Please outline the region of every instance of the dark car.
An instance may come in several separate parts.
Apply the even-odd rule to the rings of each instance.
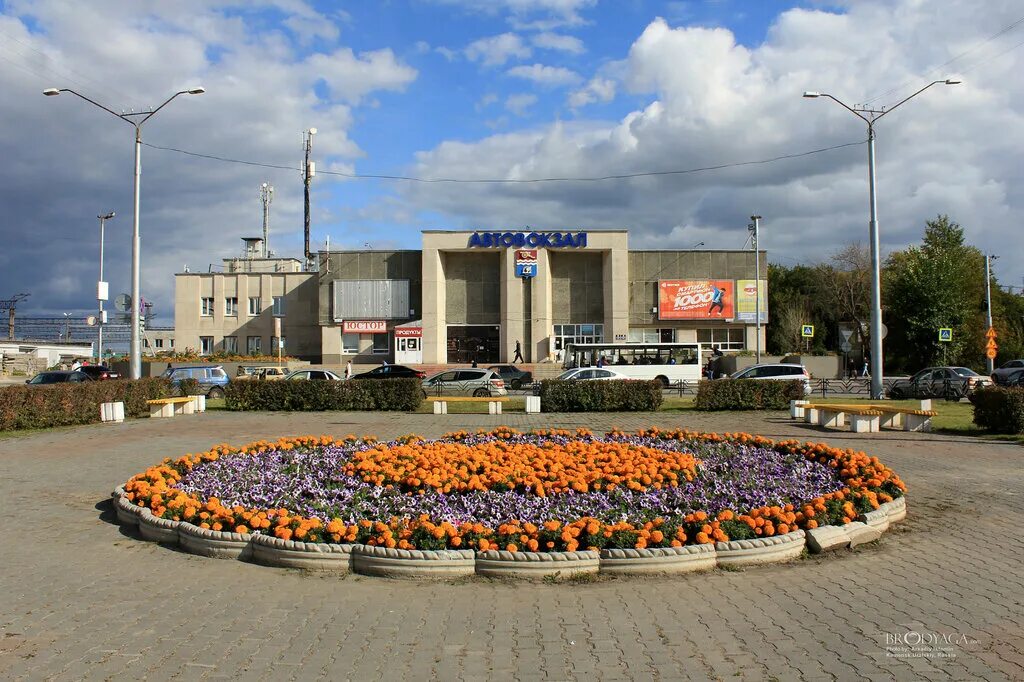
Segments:
[[[63,370],[59,371],[51,371],[41,372],[31,379],[26,381],[26,384],[33,385],[43,385],[72,382],[84,382],[93,380],[86,374],[79,371],[72,371]]]
[[[356,380],[367,379],[411,378],[417,378],[422,379],[426,377],[425,373],[419,370],[400,365],[382,365],[370,371],[355,375],[351,378]]]
[[[1004,381],[1001,385],[1006,386],[1011,386],[1024,387],[1024,368],[1018,369],[1011,374],[1007,375]]]
[[[207,397],[212,399],[223,398],[225,394],[224,390],[231,381],[221,365],[204,365],[202,366],[174,367],[168,367],[162,376],[170,379],[173,385],[178,386],[181,380],[189,378],[195,379],[206,393]]]
[[[1020,370],[1024,370],[1024,359],[1015,359],[1007,362],[991,373],[991,378],[997,385],[1010,385],[1008,382],[1009,377],[1016,374],[1019,374]]]
[[[894,399],[913,398],[945,398],[949,400],[959,400],[975,389],[992,383],[987,377],[983,377],[968,368],[960,367],[931,367],[921,370],[908,379],[897,379],[889,389],[889,397]]]
[[[533,383],[532,372],[522,370],[514,365],[495,365],[487,368],[499,375],[508,386],[514,390],[518,390]]]
[[[103,365],[85,365],[80,367],[78,371],[89,376],[93,380],[103,380],[116,379],[120,378],[120,374],[117,372]]]

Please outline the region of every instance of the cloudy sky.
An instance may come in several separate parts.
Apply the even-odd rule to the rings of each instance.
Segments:
[[[630,229],[631,246],[651,248],[741,248],[751,213],[764,215],[762,244],[776,263],[813,262],[868,233],[865,126],[831,100],[801,98],[804,89],[826,91],[852,105],[890,106],[936,78],[962,77],[963,85],[934,87],[878,124],[879,215],[885,251],[919,240],[924,220],[946,212],[965,227],[970,241],[996,254],[1000,280],[1020,286],[1024,266],[1020,234],[1024,140],[1024,10],[1018,0],[987,0],[983,6],[961,0],[865,0],[830,2],[596,0],[162,1],[0,0],[0,297],[30,291],[28,315],[92,310],[98,259],[98,213],[117,211],[108,226],[106,267],[112,293],[129,290],[133,133],[131,126],[73,96],[43,97],[44,87],[69,87],[119,112],[152,108],[177,91],[201,83],[207,94],[177,98],[144,127],[142,199],[143,292],[165,324],[172,323],[173,272],[205,269],[240,250],[240,237],[261,232],[260,183],[273,184],[271,249],[297,258],[302,248],[301,130],[316,126],[313,245],[419,248],[421,229]],[[558,182],[427,183],[351,177],[393,175],[437,180],[577,178]],[[848,143],[853,146],[771,162],[686,173],[665,173],[791,156]],[[285,168],[202,159],[156,146]]]

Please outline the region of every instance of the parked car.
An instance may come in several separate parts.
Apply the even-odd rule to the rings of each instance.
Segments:
[[[94,380],[103,380],[116,379],[120,378],[120,374],[117,372],[103,365],[83,365],[77,370],[87,375]]]
[[[997,369],[992,372],[991,378],[994,383],[1000,385],[1007,385],[1007,379],[1012,375],[1019,373],[1019,370],[1024,370],[1024,359],[1016,359],[1005,363]]]
[[[181,380],[190,378],[198,381],[200,387],[205,393],[208,398],[213,399],[223,398],[225,394],[225,389],[231,380],[221,365],[203,365],[201,366],[179,367],[168,367],[162,376],[169,378],[174,386],[179,387]]]
[[[454,396],[494,397],[507,395],[504,380],[496,373],[488,369],[481,369],[460,369],[443,371],[423,380],[422,385],[424,398],[431,395]]]
[[[59,371],[47,371],[39,373],[30,380],[26,380],[26,384],[33,385],[44,385],[71,382],[80,382],[93,381],[88,375],[79,371],[61,370]]]
[[[316,381],[320,380],[339,381],[343,380],[340,376],[328,370],[320,369],[303,369],[294,371],[284,377],[284,380],[311,380]]]
[[[557,377],[560,380],[582,381],[597,380],[631,380],[631,378],[624,375],[611,369],[594,367],[585,367],[581,368],[574,368],[566,371]]]
[[[388,364],[379,366],[370,371],[354,375],[351,379],[376,379],[399,378],[417,378],[422,379],[426,377],[426,373],[418,370],[401,365],[392,365]]]
[[[889,388],[888,395],[892,399],[913,398],[944,398],[948,400],[959,400],[976,388],[991,384],[991,379],[979,375],[969,368],[959,367],[929,367],[919,371],[908,379],[896,379]]]
[[[285,378],[288,374],[287,369],[282,367],[260,367],[252,377],[259,380],[280,380]]]
[[[774,364],[757,364],[735,372],[728,378],[737,379],[768,380],[802,380],[804,384],[804,394],[809,395],[812,391],[809,373],[805,367],[799,364],[791,363],[776,363]]]
[[[1002,386],[1015,387],[1024,386],[1024,368],[1015,371],[1007,376]]]
[[[487,368],[500,376],[506,384],[514,390],[518,390],[524,386],[528,386],[533,382],[532,373],[520,369],[514,365],[496,365]]]
[[[261,365],[240,365],[237,367],[235,379],[245,379],[256,378],[257,374],[262,367]]]

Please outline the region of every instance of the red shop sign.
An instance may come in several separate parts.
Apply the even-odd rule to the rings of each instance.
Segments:
[[[394,327],[394,335],[396,338],[405,337],[422,337],[422,327]]]
[[[343,333],[377,334],[387,333],[387,323],[384,321],[349,321],[347,320],[343,322]]]

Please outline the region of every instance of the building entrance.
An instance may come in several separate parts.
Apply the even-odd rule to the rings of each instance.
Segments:
[[[500,361],[500,326],[494,325],[469,325],[465,326],[449,325],[447,329],[447,363],[472,363],[475,359],[478,364],[495,363]]]

